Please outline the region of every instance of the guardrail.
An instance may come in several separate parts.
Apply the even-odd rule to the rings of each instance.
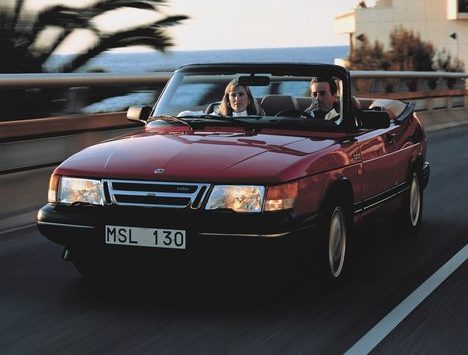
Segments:
[[[120,86],[137,85],[153,85],[155,84],[164,85],[170,77],[171,73],[165,72],[157,73],[131,74],[95,73],[43,73],[37,74],[33,73],[27,74],[0,74],[0,88],[20,88],[43,87],[61,87],[88,86],[92,87],[97,86],[109,86],[116,85]]]
[[[170,76],[172,72],[159,72],[157,73],[129,74],[97,73],[60,73],[0,74],[0,88],[25,88],[37,86],[46,87],[96,86],[121,85],[135,85],[164,84]],[[414,78],[419,79],[423,78],[428,79],[464,79],[468,77],[468,73],[431,72],[413,71],[365,71],[354,70],[350,71],[352,79],[357,79],[364,78],[368,79],[379,78]]]
[[[0,122],[0,174],[55,164],[82,148],[99,140],[134,130],[136,126],[125,119],[125,112],[115,112],[102,114],[84,115],[63,115],[54,117]],[[431,110],[441,108],[468,107],[463,79],[468,78],[468,73],[416,72],[379,71],[351,71],[354,95],[361,97],[381,97],[401,99],[416,102],[416,110]],[[162,87],[170,77],[170,73],[127,74],[95,73],[47,74],[0,74],[0,88],[60,87],[135,86],[153,86]],[[416,90],[411,92],[407,79]],[[454,83],[456,88],[450,88]],[[366,80],[364,83],[358,80]]]
[[[408,71],[351,71],[352,87],[354,96],[394,98],[416,102],[416,110],[430,110],[434,108],[465,106],[465,88],[464,79],[468,77],[468,73],[426,72]],[[98,73],[60,73],[38,74],[0,74],[0,89],[15,89],[60,87],[65,88],[98,87],[156,86],[162,88],[170,77],[171,72],[160,72],[158,73],[126,74]],[[446,98],[445,101],[439,98]],[[0,140],[4,137],[0,136]]]
[[[434,109],[441,109],[445,108],[450,110],[455,107],[468,107],[465,84],[465,80],[468,76],[468,73],[427,72],[409,71],[351,71],[352,87],[354,95],[359,96],[363,95],[370,98],[377,97],[402,100],[415,103],[417,111],[430,111]]]
[[[34,74],[0,74],[0,89],[56,88],[67,88],[72,89],[86,87],[112,87],[147,86],[161,89],[167,82],[171,74],[166,72],[158,73],[132,74],[92,73],[64,73]],[[68,134],[75,132],[109,128],[121,128],[135,125],[126,121],[124,113],[113,112],[108,114],[86,114],[76,113],[51,117],[17,120],[6,120],[0,121],[0,142],[29,139],[54,135],[61,133]]]

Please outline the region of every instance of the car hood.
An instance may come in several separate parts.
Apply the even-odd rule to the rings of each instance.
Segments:
[[[140,134],[98,144],[85,149],[69,158],[57,168],[56,173],[61,175],[135,179],[146,179],[166,181],[230,182],[243,183],[278,183],[342,166],[348,163],[340,151],[340,146],[336,139],[312,138],[273,134],[250,134],[243,132],[209,132],[166,134],[146,132]]]

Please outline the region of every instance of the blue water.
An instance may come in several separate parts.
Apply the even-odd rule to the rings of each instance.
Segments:
[[[221,50],[179,51],[169,51],[165,53],[157,52],[141,52],[137,53],[115,52],[111,52],[105,53],[92,60],[86,67],[82,67],[80,71],[100,71],[120,73],[131,73],[161,71],[171,71],[182,65],[196,63],[235,62],[294,62],[317,63],[326,63],[333,64],[336,58],[342,58],[348,55],[349,46],[329,46],[327,47],[303,47],[281,48],[243,49]],[[69,56],[55,56],[47,65],[48,71],[60,71],[60,64],[69,59]]]

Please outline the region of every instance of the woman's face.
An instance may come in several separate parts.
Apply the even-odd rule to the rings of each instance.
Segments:
[[[249,102],[248,96],[245,88],[241,86],[237,86],[233,88],[228,92],[228,94],[229,102],[231,107],[234,112],[241,112],[247,109]]]

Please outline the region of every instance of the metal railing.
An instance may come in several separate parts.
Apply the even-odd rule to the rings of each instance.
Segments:
[[[44,73],[34,74],[0,74],[0,87],[19,87],[44,86],[67,87],[81,85],[92,86],[116,84],[121,85],[131,85],[165,83],[171,75],[171,72],[159,72],[155,73],[129,74],[97,73]],[[431,78],[454,79],[463,79],[468,77],[468,73],[440,72],[406,71],[371,71],[351,70],[351,78]]]
[[[354,95],[360,97],[396,99],[406,101],[413,102],[417,111],[430,111],[434,109],[451,109],[457,107],[467,107],[468,103],[466,95],[465,80],[468,76],[468,73],[427,72],[407,71],[351,71],[352,85],[352,90]]]
[[[428,72],[408,71],[356,71],[351,71],[352,91],[355,96],[374,97],[383,97],[406,100],[417,100],[421,101],[425,99],[461,97],[465,97],[465,86],[464,79],[468,78],[468,73]],[[38,74],[0,74],[0,89],[54,88],[68,88],[73,90],[82,87],[92,88],[97,87],[156,87],[160,88],[164,86],[171,74],[170,72],[161,72],[157,73],[127,74],[97,73],[60,73]],[[464,105],[464,100],[459,100],[454,105],[453,100],[447,100],[447,108]],[[431,109],[432,105],[424,104],[417,105],[417,110]]]
[[[455,79],[463,79],[468,77],[468,73],[453,72],[421,71],[368,71],[352,70],[350,72],[352,78],[432,78]]]
[[[95,73],[57,73],[25,74],[0,74],[0,88],[20,88],[43,87],[63,87],[86,86],[94,87],[97,86],[107,86],[152,85],[156,84],[160,85],[164,85],[172,73],[164,72],[159,73],[129,74]]]

